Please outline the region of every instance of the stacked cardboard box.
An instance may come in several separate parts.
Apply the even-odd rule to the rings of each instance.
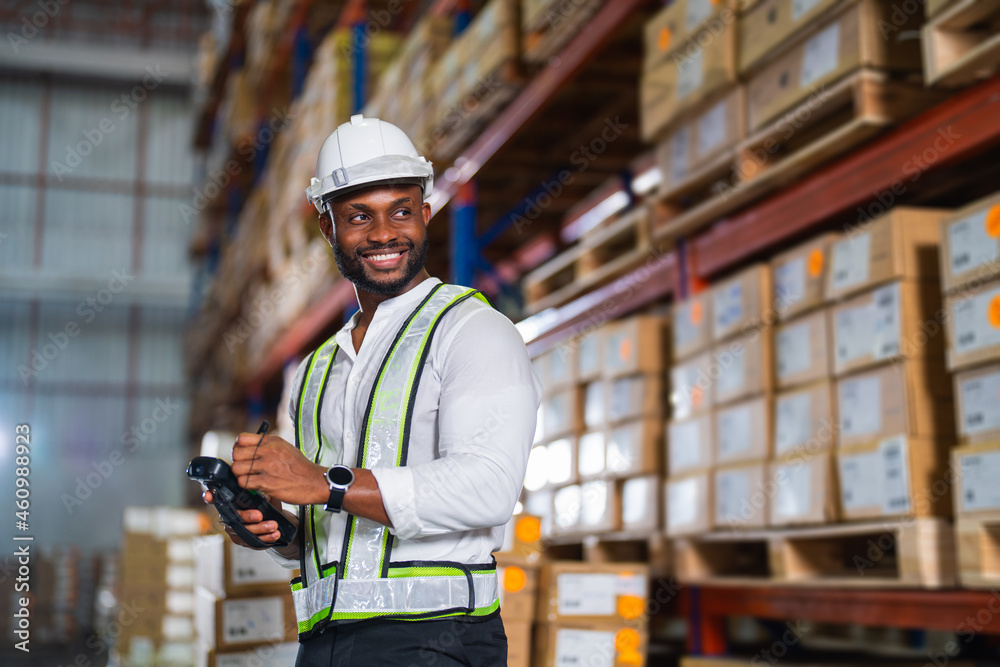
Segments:
[[[508,665],[515,667],[529,667],[534,624],[537,604],[539,572],[542,555],[541,532],[541,517],[522,513],[514,516],[506,526],[503,547],[495,554],[500,595],[500,611],[508,641]]]
[[[839,422],[837,459],[839,468],[841,512],[845,520],[905,516],[950,516],[951,496],[936,491],[944,481],[949,451],[954,439],[952,392],[944,367],[944,342],[937,258],[942,212],[936,210],[897,208],[851,232],[834,244],[826,294],[839,302],[831,305],[833,361]]]
[[[775,369],[778,392],[774,406],[773,460],[769,470],[769,481],[775,489],[769,511],[769,524],[774,526],[832,522],[837,520],[837,495],[834,454],[836,426],[829,312],[825,307],[825,285],[831,249],[838,236],[825,234],[773,258],[775,311],[780,321],[775,332]]]
[[[295,655],[292,648],[297,640],[297,625],[288,582],[298,572],[285,568],[274,561],[266,552],[253,550],[235,545],[227,536],[217,534],[198,538],[194,545],[194,617],[197,629],[198,652],[211,664],[223,664],[226,660],[233,661],[239,656],[260,656],[267,652]]]
[[[201,511],[162,507],[127,507],[124,512],[120,591],[118,597],[121,606],[120,617],[121,634],[118,638],[116,649],[122,664],[135,667],[158,664],[192,664],[196,654],[194,606],[194,539],[208,529],[210,524],[207,515]]]

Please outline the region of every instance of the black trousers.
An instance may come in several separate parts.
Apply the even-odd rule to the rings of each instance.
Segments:
[[[505,667],[507,663],[507,640],[501,619],[498,615],[488,620],[475,622],[451,619],[423,621],[372,621],[332,627],[300,644],[295,667]]]

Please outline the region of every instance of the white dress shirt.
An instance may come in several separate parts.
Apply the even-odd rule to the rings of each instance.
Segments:
[[[502,542],[505,527],[519,495],[534,434],[541,387],[519,333],[508,318],[473,297],[458,304],[442,318],[433,339],[415,397],[406,466],[373,468],[394,538],[391,561],[440,560],[472,564],[488,563]],[[357,313],[335,336],[339,347],[320,408],[320,430],[326,443],[343,442],[341,459],[333,460],[332,448],[324,445],[320,462],[325,468],[339,463],[356,468],[357,448],[367,403],[381,363],[405,319],[440,280],[431,277],[404,294],[379,303],[359,351],[355,351],[351,333],[361,313]],[[327,522],[329,538],[324,562],[339,560],[348,514],[327,512],[316,506],[316,519]],[[293,419],[305,369],[305,360],[297,368],[288,409]],[[290,569],[298,566],[298,561],[285,559],[269,550],[273,557]]]

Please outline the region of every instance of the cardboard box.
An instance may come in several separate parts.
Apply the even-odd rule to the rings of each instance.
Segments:
[[[519,564],[524,563],[530,564],[538,561],[542,554],[542,543],[541,516],[527,513],[513,515],[506,525],[503,540],[500,551],[496,552],[497,559],[507,563]]]
[[[535,657],[532,664],[536,667],[562,667],[566,665],[600,665],[610,667],[645,667],[648,639],[648,632],[643,624],[587,624],[573,623],[543,624],[537,627]]]
[[[608,401],[607,392],[608,382],[600,378],[583,386],[584,396],[584,410],[583,419],[585,428],[592,429],[603,427],[607,423],[606,406]]]
[[[656,316],[637,316],[609,325],[603,339],[604,350],[603,356],[605,378],[611,378],[642,373],[661,373],[665,367],[666,319]]]
[[[760,396],[719,409],[714,412],[715,444],[714,463],[718,465],[741,463],[770,457],[773,438],[772,432],[773,400],[768,396]]]
[[[674,419],[685,419],[708,410],[712,407],[713,395],[712,387],[713,381],[710,373],[713,367],[713,358],[709,353],[705,353],[672,367],[670,373],[670,393],[671,415]]]
[[[775,401],[774,456],[781,457],[802,451],[815,452],[821,449],[833,449],[837,443],[838,424],[836,415],[833,383],[827,379],[820,382],[779,393]]]
[[[672,52],[682,45],[710,19],[716,17],[720,21],[735,21],[735,14],[731,9],[732,2],[721,3],[717,0],[675,0],[660,11],[647,22],[644,28],[644,69],[651,69],[669,57]],[[718,16],[724,9],[726,12],[725,16]]]
[[[954,438],[954,414],[951,383],[945,370],[940,365],[916,360],[909,360],[838,379],[836,383],[836,411],[839,419],[838,448],[870,444],[898,434],[921,438],[939,437]]]
[[[833,7],[842,3],[837,0],[814,0],[810,2],[790,2],[786,0],[761,0],[742,12],[739,18],[739,69],[741,74],[748,74],[760,64],[767,61],[768,57],[780,52],[793,42],[794,35]]]
[[[774,307],[779,319],[783,321],[823,305],[826,301],[825,291],[831,250],[834,242],[840,238],[840,234],[826,233],[775,257],[771,262],[774,287]]]
[[[942,217],[940,240],[940,271],[943,290],[950,293],[961,287],[1000,276],[1000,192]]]
[[[714,442],[714,419],[711,414],[706,413],[684,420],[669,421],[667,443],[669,453],[666,468],[671,476],[708,468],[712,465],[715,447]]]
[[[801,453],[788,458],[774,461],[769,464],[768,481],[773,483],[775,489],[770,504],[769,525],[774,526],[833,523],[839,519],[838,488],[836,478],[836,463],[833,449],[824,449],[813,453]]]
[[[756,461],[748,463],[721,467],[713,469],[714,507],[715,511],[714,522],[715,527],[733,530],[742,530],[754,528],[762,528],[767,525],[769,496],[766,480],[767,464],[763,461]]]
[[[607,423],[613,424],[641,417],[651,417],[664,418],[666,404],[662,371],[658,373],[649,373],[616,378],[607,381],[606,392],[607,404],[605,412]]]
[[[951,443],[945,439],[931,440],[896,435],[867,446],[841,449],[837,451],[841,515],[847,520],[912,516],[952,516],[952,494],[947,467]]]
[[[662,482],[660,476],[653,474],[627,479],[622,482],[621,500],[622,514],[621,528],[626,531],[644,531],[655,532],[660,528],[661,488]]]
[[[195,596],[195,610],[194,619],[201,643],[211,648],[218,649],[242,648],[266,642],[297,641],[298,632],[291,592],[287,591],[281,595],[217,598],[205,589],[197,588]]]
[[[925,0],[924,5],[924,12],[927,19],[930,19],[936,16],[949,6],[956,3],[958,0]]]
[[[607,434],[603,429],[586,433],[578,439],[578,471],[580,479],[589,479],[604,474],[607,458],[607,448],[606,444]]]
[[[509,623],[529,623],[534,620],[535,611],[537,606],[538,584],[538,567],[525,567],[519,564],[506,564],[502,559],[498,559],[497,574],[499,587],[500,613],[505,627]]]
[[[714,95],[737,83],[736,58],[736,28],[734,22],[711,25],[710,39],[702,40],[704,47],[698,41],[690,40],[681,45],[657,65],[643,72],[640,84],[640,130],[642,139],[651,144],[661,139],[663,135],[685,112],[698,106]]]
[[[576,481],[577,461],[577,439],[572,436],[553,440],[546,445],[546,456],[547,480],[548,484],[556,486],[562,485]]]
[[[210,535],[196,538],[194,552],[195,584],[204,588],[219,598],[249,594],[283,594],[289,591],[289,582],[295,575],[293,570],[284,568],[273,560],[267,553],[238,546],[225,535]]]
[[[674,305],[672,314],[673,356],[674,362],[684,360],[699,352],[706,351],[712,342],[711,327],[712,320],[711,311],[711,300],[709,291],[704,291]]]
[[[954,371],[963,369],[1000,359],[1000,279],[968,290],[960,294],[949,296],[946,303],[948,340],[947,360],[949,369]]]
[[[781,390],[825,379],[832,376],[831,311],[827,309],[820,309],[806,315],[784,322],[777,327],[775,334],[775,350],[777,385]]]
[[[964,371],[954,374],[954,390],[956,414],[956,421],[960,442],[968,444],[990,441],[1000,441],[1000,363]]]
[[[261,665],[293,665],[298,655],[299,645],[298,641],[273,644],[275,643],[262,644],[253,648],[234,650],[221,650],[209,649],[207,657],[207,667],[257,667]]]
[[[880,31],[880,22],[890,25],[904,33],[919,30],[922,19],[919,11],[904,15],[901,24],[892,20],[892,3],[881,0],[861,0],[842,3],[839,11],[796,38],[794,45],[782,50],[781,55],[772,59],[748,80],[748,111],[750,131],[755,131],[802,102],[815,92],[864,67],[903,71],[919,71],[922,64],[919,40],[885,39]]]
[[[548,439],[577,433],[583,429],[583,394],[579,387],[574,387],[556,392],[542,400],[542,412],[544,421],[543,430],[543,438]]]
[[[532,641],[533,624],[529,622],[504,620],[504,628],[508,642],[507,667],[531,667]]]
[[[731,150],[746,138],[745,119],[745,95],[743,86],[737,85],[730,89],[722,91],[689,113],[671,129],[657,147],[657,161],[661,172],[660,192],[678,196],[687,191],[702,186],[694,184],[704,180],[705,169],[718,170],[714,165],[717,159],[730,160]]]
[[[857,227],[833,245],[826,289],[826,299],[837,300],[894,280],[933,281],[939,276],[938,254],[943,210],[896,207],[886,214]]]
[[[649,576],[649,565],[645,563],[590,563],[570,561],[553,561],[543,565],[540,570],[537,621],[545,623],[559,622],[612,623],[622,623],[635,620],[644,610],[648,594]],[[633,615],[636,601],[641,607],[639,614]]]
[[[1000,510],[1000,471],[1000,440],[988,443],[963,446],[951,450],[952,470],[955,480],[953,489],[955,513],[957,517],[970,518],[997,514]]]
[[[737,335],[746,334],[765,327],[767,322],[773,322],[773,286],[770,265],[758,264],[740,272],[712,287],[713,340],[718,342]]]
[[[944,340],[940,319],[943,313],[938,285],[931,283],[899,281],[881,286],[836,305],[832,310],[833,346],[833,367],[836,377],[895,359],[942,359],[944,349]]]
[[[665,482],[666,524],[666,534],[672,537],[698,534],[708,532],[714,527],[714,512],[712,506],[714,499],[713,485],[714,475],[709,471],[701,471],[696,473],[670,478]]]
[[[549,393],[564,389],[573,385],[576,379],[576,349],[571,345],[560,345],[535,358],[534,363],[545,392]]]
[[[717,344],[712,353],[715,365],[719,370],[718,376],[713,384],[713,404],[717,407],[755,395],[772,391],[774,387],[774,367],[772,338],[773,330],[769,327],[765,327],[741,337]]]
[[[578,337],[577,366],[576,378],[578,382],[587,382],[599,378],[603,371],[604,336],[606,327],[600,327]]]
[[[663,436],[663,418],[644,418],[620,424],[608,430],[606,442],[606,456],[605,471],[616,476],[628,476],[642,474],[659,474],[662,468]]]
[[[552,535],[559,535],[576,534],[580,528],[581,506],[582,499],[580,485],[573,484],[555,490],[552,499]]]
[[[613,532],[621,529],[621,501],[620,490],[615,480],[605,479],[598,479],[580,483],[580,513],[578,527],[579,532],[590,534],[605,532]]]

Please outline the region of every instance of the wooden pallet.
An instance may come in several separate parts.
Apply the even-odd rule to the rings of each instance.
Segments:
[[[620,532],[589,535],[565,536],[546,540],[543,555],[546,560],[578,560],[590,563],[647,562],[650,566],[651,575],[655,577],[665,577],[672,574],[672,553],[671,542],[663,533],[653,532],[624,531]]]
[[[893,80],[881,72],[863,69],[816,95],[757,132],[739,146],[728,177],[702,192],[702,199],[680,207],[676,201],[658,200],[653,240],[668,241],[689,235],[717,219],[735,211],[797,179],[831,159],[846,152],[892,125],[920,112],[942,98],[941,94],[918,85]]]
[[[928,85],[946,87],[964,86],[990,76],[1000,68],[1000,0],[962,0],[944,10],[922,28],[925,78]]]
[[[533,65],[545,65],[553,57],[560,53],[565,45],[578,33],[604,4],[603,0],[552,0],[546,10],[534,17],[527,17],[523,38],[523,57],[526,62]]]
[[[954,533],[950,523],[944,519],[931,518],[884,524],[876,522],[736,533],[713,533],[674,541],[674,563],[678,580],[686,583],[771,584],[870,588],[881,587],[939,588],[955,586],[956,566],[954,551]]]
[[[962,586],[968,588],[980,588],[991,589],[1000,587],[1000,513],[994,513],[988,516],[972,518],[961,517],[957,519],[955,529],[957,546],[959,579]]]
[[[582,293],[607,283],[638,265],[647,256],[655,260],[656,250],[651,243],[649,229],[651,214],[649,207],[641,206],[623,215],[612,223],[594,230],[581,238],[580,242],[550,260],[527,275],[524,280],[527,313],[532,314],[565,303]]]

